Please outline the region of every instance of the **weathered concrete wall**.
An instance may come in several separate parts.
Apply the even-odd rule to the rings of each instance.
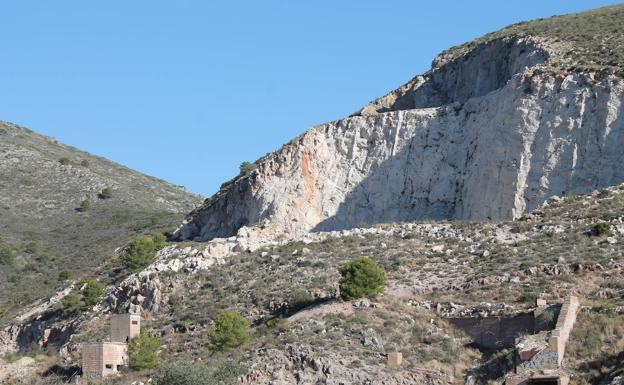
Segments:
[[[140,334],[140,324],[141,318],[139,315],[131,314],[116,314],[111,316],[111,341],[116,342],[127,342]]]
[[[118,372],[120,366],[127,366],[127,344],[115,342],[100,342],[102,343],[86,344],[82,344],[82,378],[100,378],[109,376]]]
[[[558,318],[556,326],[551,335],[549,342],[549,350],[556,353],[557,364],[560,366],[563,360],[566,345],[571,331],[575,322],[577,312],[579,305],[578,297],[572,296],[562,305]]]
[[[533,334],[535,327],[535,318],[533,312],[520,314],[512,317],[494,317],[472,318],[449,318],[448,321],[456,327],[462,330],[479,345],[483,347],[490,348],[511,347],[515,346],[515,340],[519,335],[526,334]]]

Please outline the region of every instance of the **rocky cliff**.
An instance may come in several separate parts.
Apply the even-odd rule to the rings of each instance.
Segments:
[[[513,219],[539,206],[550,196],[580,194],[624,181],[620,149],[624,142],[624,84],[619,68],[605,65],[576,68],[570,57],[570,44],[549,36],[512,29],[507,33],[500,32],[477,42],[445,52],[435,59],[431,70],[344,119],[314,127],[277,151],[257,161],[253,171],[234,180],[192,213],[178,232],[179,239],[207,240],[235,234],[243,226],[259,225],[269,237],[310,231],[350,228],[359,224],[432,219],[491,220]],[[613,7],[608,14],[622,21],[624,7]]]

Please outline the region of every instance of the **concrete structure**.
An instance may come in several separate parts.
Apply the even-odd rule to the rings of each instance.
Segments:
[[[134,314],[117,314],[111,316],[111,326],[110,337],[112,342],[127,342],[140,334],[140,326],[141,316]]]
[[[505,385],[568,385],[569,381],[569,376],[561,374],[542,374],[540,375],[536,375],[530,378],[526,378],[525,376],[511,376],[507,377],[505,381]]]
[[[505,385],[568,385],[569,380],[569,376],[562,366],[566,345],[576,319],[576,315],[579,307],[579,301],[577,297],[571,296],[561,306],[555,327],[551,332],[547,342],[544,340],[541,345],[537,345],[533,348],[523,351],[518,351],[517,359],[514,373],[506,377]]]
[[[565,347],[576,319],[576,315],[579,305],[578,297],[572,296],[562,305],[557,321],[556,327],[552,332],[549,341],[549,350],[556,353],[556,359],[559,367],[562,363],[565,351]]]
[[[121,368],[128,365],[128,347],[127,342],[140,334],[140,316],[133,314],[119,314],[111,316],[110,342],[90,343],[82,344],[82,379],[97,379],[106,377],[117,374]]]
[[[537,333],[534,312],[528,312],[510,316],[471,317],[455,318],[449,318],[447,319],[452,325],[466,333],[477,344],[482,347],[489,348],[514,347],[516,338],[522,335]]]
[[[391,352],[393,353],[388,353],[387,357],[388,361],[388,367],[392,368],[396,368],[400,367],[403,358],[402,353],[398,352]]]
[[[128,365],[127,350],[127,344],[118,342],[99,342],[101,343],[82,344],[82,377],[86,379],[101,378],[116,374],[122,367]]]

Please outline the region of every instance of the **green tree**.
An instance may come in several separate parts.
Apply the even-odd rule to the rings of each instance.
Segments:
[[[310,305],[314,300],[311,294],[307,291],[301,288],[293,290],[290,294],[288,298],[288,305],[291,310],[296,311],[304,308]]]
[[[88,199],[84,199],[80,204],[79,211],[84,212],[88,211],[92,206],[91,201]]]
[[[84,305],[85,310],[92,307],[97,304],[104,293],[104,289],[102,285],[98,282],[94,280],[87,280],[84,287],[82,293]]]
[[[341,297],[346,300],[355,299],[383,292],[386,281],[386,273],[375,261],[368,257],[363,256],[350,261],[341,266],[339,270],[341,275],[339,285]]]
[[[218,315],[215,320],[215,324],[209,334],[212,350],[225,351],[242,345],[251,339],[247,328],[248,322],[244,317],[233,311],[228,311]]]
[[[72,162],[71,161],[68,157],[63,157],[59,159],[59,163],[62,165],[68,165]]]
[[[593,234],[597,236],[607,236],[611,235],[611,227],[609,223],[602,222],[604,223],[599,223],[594,226],[593,229]]]
[[[127,268],[134,272],[140,271],[154,261],[155,257],[155,249],[153,239],[148,236],[143,235],[137,237],[131,241],[125,254],[122,259]]]
[[[64,313],[70,315],[76,314],[80,311],[82,307],[82,303],[81,298],[78,294],[74,293],[68,293],[62,300],[62,305]]]
[[[100,199],[109,199],[113,197],[113,192],[112,188],[108,187],[105,187],[98,195]]]
[[[128,346],[129,361],[130,367],[134,370],[152,369],[158,362],[160,354],[160,342],[155,338],[149,335],[149,334],[146,330],[142,330],[138,336],[129,341]]]
[[[155,252],[165,247],[166,243],[166,236],[162,233],[158,233],[152,236],[152,240],[154,245]]]
[[[65,281],[71,278],[72,274],[72,271],[68,269],[64,269],[59,272],[58,279],[60,281]]]
[[[239,169],[240,175],[247,175],[251,173],[255,168],[257,166],[249,162],[245,161],[240,164]]]
[[[84,159],[85,160],[81,160],[80,165],[83,167],[89,167],[90,164],[88,160]]]
[[[165,246],[166,237],[161,232],[153,236],[141,235],[132,240],[128,246],[126,251],[122,257],[123,262],[129,270],[136,272],[141,270],[150,264],[155,260],[157,252]]]

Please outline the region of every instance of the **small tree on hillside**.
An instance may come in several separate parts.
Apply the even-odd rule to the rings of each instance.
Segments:
[[[127,268],[134,272],[140,271],[154,261],[156,257],[156,253],[165,246],[166,237],[160,233],[152,236],[141,235],[132,240],[128,246],[127,250],[122,257],[122,259]]]
[[[368,257],[363,256],[350,261],[341,266],[339,270],[342,277],[339,283],[341,297],[346,300],[355,299],[383,292],[386,281],[386,273],[375,261]]]
[[[113,197],[113,192],[112,188],[108,187],[105,187],[98,195],[100,199],[109,199]]]
[[[74,293],[68,293],[62,300],[63,312],[68,315],[72,315],[78,313],[82,307],[82,303],[81,298],[78,294]]]
[[[244,317],[233,311],[228,311],[220,314],[215,320],[215,324],[213,328],[209,333],[212,349],[219,351],[225,351],[240,346],[249,341],[250,337],[249,331],[247,329],[248,322]]]
[[[85,286],[82,291],[83,299],[85,308],[90,308],[97,304],[104,293],[104,289],[102,285],[98,282],[94,280],[90,280],[86,282]]]
[[[609,223],[603,222],[604,223],[599,223],[593,226],[592,233],[597,236],[610,236],[611,234],[611,227]]]
[[[135,370],[151,369],[158,363],[160,354],[160,342],[155,338],[149,335],[149,334],[146,330],[142,330],[138,336],[129,341],[128,346],[129,363],[131,368]]]

